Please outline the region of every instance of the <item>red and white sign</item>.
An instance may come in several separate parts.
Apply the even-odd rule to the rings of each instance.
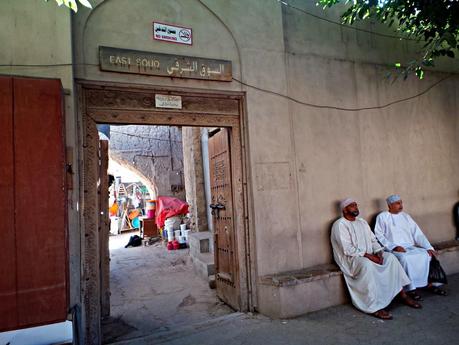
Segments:
[[[192,29],[190,28],[183,27],[157,22],[153,22],[153,38],[156,40],[164,41],[188,45],[192,45]]]

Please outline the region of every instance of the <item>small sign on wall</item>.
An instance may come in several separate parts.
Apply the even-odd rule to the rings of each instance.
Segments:
[[[155,107],[158,108],[181,109],[182,109],[182,100],[181,96],[167,95],[156,94],[155,97]]]
[[[190,28],[183,27],[157,22],[153,22],[153,38],[156,40],[182,44],[188,45],[192,45],[192,29]]]

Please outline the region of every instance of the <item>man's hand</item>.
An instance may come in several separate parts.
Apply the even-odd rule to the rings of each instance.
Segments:
[[[365,253],[364,256],[365,257],[374,262],[377,264],[378,264],[382,265],[383,261],[382,257],[373,254]]]
[[[376,254],[379,258],[380,259],[380,263],[382,266],[383,262],[383,259],[384,261],[383,256],[383,252],[382,250],[376,253]]]
[[[398,252],[406,252],[405,248],[401,246],[395,246],[397,247],[393,248],[393,251]]]
[[[435,257],[437,256],[437,252],[435,250],[431,249],[427,250],[427,251],[430,257],[435,256]]]

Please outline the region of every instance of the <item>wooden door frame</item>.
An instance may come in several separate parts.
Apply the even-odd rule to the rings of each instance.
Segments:
[[[249,229],[248,213],[247,166],[245,119],[245,92],[238,92],[203,90],[83,80],[77,80],[80,151],[80,160],[81,250],[81,262],[82,276],[81,280],[82,324],[84,343],[97,345],[101,340],[100,321],[101,317],[100,298],[101,294],[100,277],[100,259],[98,225],[99,219],[97,186],[98,176],[98,151],[99,139],[96,125],[100,123],[111,124],[165,125],[173,126],[224,127],[230,128],[231,160],[236,244],[239,278],[239,311],[252,311],[254,307],[253,284],[254,273],[250,252],[254,250]],[[183,110],[155,109],[155,96],[156,94],[177,95],[182,97]]]

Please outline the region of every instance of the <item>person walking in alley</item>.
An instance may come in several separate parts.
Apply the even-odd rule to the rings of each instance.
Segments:
[[[353,304],[357,309],[382,319],[392,319],[392,315],[385,309],[397,295],[406,304],[414,308],[421,308],[420,304],[412,299],[404,291],[402,287],[411,283],[409,278],[394,255],[384,251],[383,247],[378,243],[367,222],[358,216],[360,212],[357,203],[354,199],[348,198],[341,202],[340,206],[343,216],[333,223],[331,234],[331,243],[333,248],[334,258],[343,273]]]
[[[415,289],[428,286],[429,267],[432,256],[436,255],[435,250],[414,220],[407,213],[403,212],[403,203],[399,195],[391,195],[386,200],[389,210],[381,213],[377,216],[375,228],[375,234],[380,243],[384,246],[387,251],[391,251],[397,258],[412,282],[403,288],[410,296],[416,300],[421,300]],[[446,295],[446,291],[436,286],[430,285],[429,289],[433,292],[440,295]]]

